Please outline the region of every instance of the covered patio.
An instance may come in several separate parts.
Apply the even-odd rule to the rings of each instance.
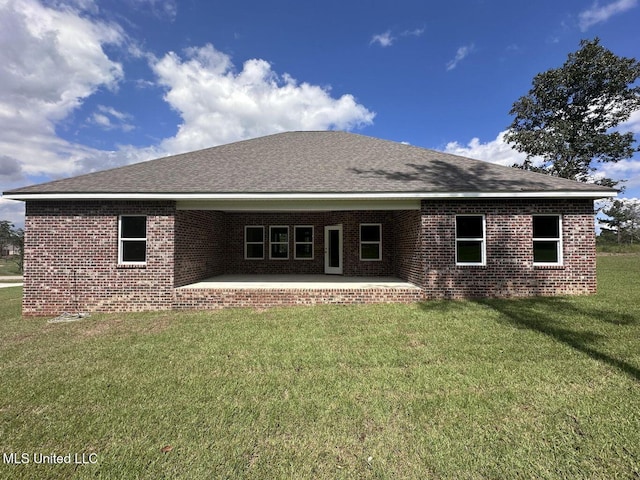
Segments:
[[[175,289],[174,309],[215,309],[233,307],[262,308],[281,306],[329,304],[402,303],[416,302],[421,299],[422,291],[419,287],[396,277],[357,277],[332,275],[274,274],[270,275],[234,274],[224,274],[180,287]]]
[[[351,276],[311,274],[307,275],[301,274],[266,274],[262,275],[242,274],[223,274],[180,287],[179,289],[311,289],[319,290],[324,289],[343,289],[394,288],[418,288],[418,287],[397,277],[359,277]]]

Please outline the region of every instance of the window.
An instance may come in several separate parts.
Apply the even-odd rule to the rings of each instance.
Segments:
[[[533,218],[533,256],[534,264],[541,265],[562,265],[562,259],[561,219],[559,215],[535,215]]]
[[[378,261],[382,259],[382,238],[381,234],[382,226],[381,224],[360,224],[360,260],[365,261]]]
[[[245,226],[245,259],[252,260],[264,258],[264,226]]]
[[[146,264],[146,248],[147,244],[146,231],[146,216],[121,216],[119,219],[119,254],[118,263],[123,264]]]
[[[485,243],[485,218],[481,215],[458,215],[456,218],[456,265],[485,265],[485,258],[486,254]]]
[[[269,226],[270,236],[270,259],[280,259],[284,260],[289,258],[289,226]]]
[[[294,226],[294,258],[298,260],[305,259],[312,260],[314,257],[313,247],[314,237],[314,230],[313,226]]]

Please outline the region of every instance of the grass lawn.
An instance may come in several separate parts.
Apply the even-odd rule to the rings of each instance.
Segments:
[[[22,275],[18,261],[13,259],[16,257],[12,257],[8,258],[0,258],[0,276],[15,275]]]
[[[496,478],[640,478],[640,256],[610,256],[599,258],[599,293],[594,296],[513,300],[437,301],[414,305],[293,308],[263,311],[235,310],[215,312],[97,315],[74,323],[48,324],[46,319],[20,319],[20,287],[0,290],[0,478],[142,478],[146,479],[179,478],[355,478]],[[34,464],[39,456],[84,454],[87,464]],[[29,464],[7,465],[9,453],[26,454]]]

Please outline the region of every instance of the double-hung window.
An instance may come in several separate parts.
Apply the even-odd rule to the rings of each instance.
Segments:
[[[270,259],[274,259],[285,260],[289,258],[289,226],[269,226],[270,236]]]
[[[533,215],[533,257],[534,265],[562,265],[562,223],[560,215]]]
[[[360,224],[360,261],[380,261],[382,258],[382,224]]]
[[[123,264],[142,265],[146,264],[147,257],[146,253],[147,241],[147,230],[146,226],[147,220],[147,216],[132,216],[124,215],[119,217],[119,240],[118,263]]]
[[[312,260],[314,257],[313,247],[314,237],[314,230],[313,226],[294,226],[294,259],[299,260]]]
[[[250,260],[259,260],[264,259],[264,226],[245,226],[245,259]]]
[[[456,223],[456,265],[486,265],[485,219],[484,215],[457,215],[455,219]]]

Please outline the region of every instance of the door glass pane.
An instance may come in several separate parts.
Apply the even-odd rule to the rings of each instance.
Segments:
[[[339,238],[339,230],[329,230],[329,267],[339,267],[340,265]]]

